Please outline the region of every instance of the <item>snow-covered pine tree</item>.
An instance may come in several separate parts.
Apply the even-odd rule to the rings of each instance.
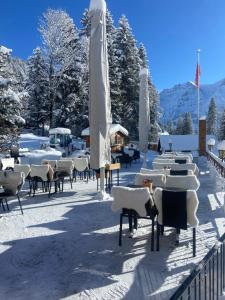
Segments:
[[[91,36],[90,35],[91,27],[91,23],[89,15],[89,10],[87,9],[86,8],[81,19],[82,28],[81,31],[81,35],[85,35],[87,37]]]
[[[8,68],[8,64],[10,56],[11,50],[3,46],[0,46],[0,129],[1,127],[0,136],[0,148],[5,147],[6,142],[9,147],[13,142],[17,140],[18,135],[19,131],[19,127],[24,124],[24,119],[20,117],[21,108],[22,108],[20,100],[17,93],[16,93],[11,89],[12,81],[10,77],[12,75]]]
[[[170,121],[172,120],[168,121],[165,127],[166,130],[171,136],[174,132],[174,126],[172,121]]]
[[[130,134],[131,138],[136,138],[138,135],[138,114],[139,92],[139,80],[140,60],[137,46],[136,45],[136,41],[133,35],[132,30],[126,17],[122,16],[119,21],[119,26],[116,31],[115,39],[116,55],[118,59],[119,65],[118,71],[121,76],[120,90],[121,92],[118,98],[121,108],[120,116],[122,125],[127,128]]]
[[[213,97],[210,102],[208,111],[207,120],[207,134],[216,134],[217,128],[216,129],[217,119],[217,110],[215,100]]]
[[[139,51],[140,65],[143,68],[148,68],[148,63],[147,52],[145,47],[143,43],[141,43],[138,50]]]
[[[176,135],[183,135],[184,134],[183,131],[183,118],[180,116],[178,119],[176,129],[175,131]]]
[[[49,91],[48,99],[49,103],[49,123],[51,128],[54,125],[56,114],[61,112],[57,109],[56,111],[55,108],[56,99],[61,97],[59,89],[59,85],[62,84],[62,77],[71,66],[72,62],[74,62],[74,39],[76,39],[76,34],[74,25],[73,21],[65,11],[59,10],[55,10],[49,9],[43,16],[39,30],[41,34],[43,42],[43,48],[46,62],[48,65]]]
[[[150,131],[150,141],[155,143],[158,142],[159,133],[161,130],[160,126],[159,125],[159,119],[160,115],[159,110],[159,104],[160,100],[159,95],[153,83],[152,82],[151,77],[149,77],[149,91],[150,109],[150,124],[151,122]]]
[[[115,123],[121,123],[122,121],[121,117],[123,112],[122,111],[122,106],[120,102],[120,98],[121,92],[120,88],[121,82],[121,74],[119,71],[119,59],[117,55],[116,54],[116,50],[117,50],[115,41],[116,29],[114,25],[114,22],[111,14],[107,9],[106,16],[106,24],[107,42],[108,52],[109,74],[110,92],[111,102],[112,116],[114,124]]]
[[[42,127],[42,135],[44,131],[44,126],[46,125],[49,118],[49,104],[47,100],[49,91],[48,80],[48,69],[43,58],[40,48],[36,48],[33,52],[33,54],[28,60],[28,78],[26,86],[27,91],[29,95],[28,101],[27,112],[27,118],[26,118],[28,126],[34,127],[39,130]]]
[[[221,117],[220,124],[218,132],[218,136],[219,140],[225,140],[225,110],[224,110],[222,115]]]
[[[184,135],[188,135],[193,133],[193,127],[192,120],[190,112],[189,112],[185,113],[185,114],[183,122],[183,133]]]

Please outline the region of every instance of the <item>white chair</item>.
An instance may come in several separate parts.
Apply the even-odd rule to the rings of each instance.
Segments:
[[[153,162],[152,165],[155,170],[167,168],[169,167],[170,168],[173,170],[192,170],[196,176],[197,175],[198,175],[199,170],[196,164],[192,163],[184,164],[173,163],[171,164],[163,163]]]
[[[31,182],[31,189],[33,189],[33,196],[34,196],[36,191],[38,188],[38,183],[42,183],[42,187],[43,191],[48,191],[48,195],[50,198],[51,190],[51,185],[53,180],[54,174],[54,172],[50,165],[46,164],[47,165],[31,165],[31,170],[30,174]]]
[[[86,173],[89,172],[89,162],[88,158],[82,157],[84,158],[73,158],[74,168],[74,172],[75,180],[76,182],[77,173],[80,174],[80,179],[87,178],[87,182],[88,182],[89,174]]]
[[[12,169],[13,171],[14,167],[15,162],[14,164],[14,158],[1,158],[0,162],[1,168],[1,170]]]
[[[112,211],[116,211],[121,210],[120,219],[119,242],[119,246],[123,245],[122,244],[122,233],[123,217],[127,217],[129,221],[129,231],[132,232],[133,230],[133,222],[134,224],[134,228],[137,229],[137,219],[140,218],[152,219],[152,229],[151,246],[151,250],[154,251],[154,220],[157,212],[153,210],[154,204],[153,200],[148,188],[143,187],[143,188],[114,187],[112,187],[112,194],[113,200],[111,208],[112,208]]]
[[[64,179],[65,177],[69,177],[69,179],[71,186],[71,190],[72,188],[73,176],[74,164],[72,159],[64,160],[66,159],[62,159],[58,161],[56,171],[56,176],[62,180],[62,191],[63,189],[64,183]]]
[[[0,203],[2,204],[3,210],[5,210],[4,205],[4,200],[9,211],[8,199],[9,200],[13,199],[16,197],[18,200],[21,212],[23,215],[22,203],[21,205],[20,196],[20,192],[24,183],[25,180],[24,173],[20,172],[6,171],[2,172],[0,172],[0,185],[3,187],[4,191],[0,193]]]
[[[136,186],[140,186],[143,185],[144,180],[147,179],[152,181],[153,188],[158,187],[164,187],[165,185],[166,178],[165,175],[161,174],[145,174],[137,173],[135,177],[135,184]]]
[[[170,159],[166,158],[162,159],[164,158],[155,158],[153,161],[153,162],[158,163],[168,164],[175,163],[175,159]]]
[[[157,188],[154,193],[154,201],[158,211],[157,226],[157,251],[159,251],[159,243],[160,229],[164,229],[164,226],[176,228],[177,230],[177,237],[176,244],[179,244],[179,234],[181,229],[187,230],[187,226],[190,225],[193,229],[193,256],[196,256],[196,227],[198,226],[199,222],[196,214],[197,212],[199,202],[196,191],[192,190],[184,191],[180,192],[176,191],[167,191],[160,188]]]
[[[14,169],[15,172],[20,172],[24,173],[25,177],[25,179],[29,176],[31,169],[30,165],[28,164],[15,164]]]
[[[195,175],[177,176],[173,176],[169,175],[166,177],[165,188],[168,189],[175,188],[185,190],[193,190],[197,191],[198,190],[200,186],[200,182],[199,181]]]

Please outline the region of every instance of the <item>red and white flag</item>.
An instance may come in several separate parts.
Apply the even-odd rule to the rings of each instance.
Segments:
[[[201,72],[200,65],[201,64],[197,63],[196,73],[195,80],[195,84],[198,89],[200,86],[200,78]]]

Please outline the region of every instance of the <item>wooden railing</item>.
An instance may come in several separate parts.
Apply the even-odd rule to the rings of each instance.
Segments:
[[[217,170],[221,176],[225,177],[225,163],[217,156],[213,153],[209,151],[206,151],[206,156],[207,158]]]

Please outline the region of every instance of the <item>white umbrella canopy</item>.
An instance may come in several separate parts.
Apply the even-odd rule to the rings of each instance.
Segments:
[[[104,168],[106,163],[110,163],[111,159],[109,126],[111,122],[111,110],[110,91],[108,69],[108,55],[107,50],[106,27],[106,5],[105,0],[91,0],[89,10],[91,22],[91,31],[89,53],[89,75],[90,79],[89,98],[89,112],[90,134],[90,143],[91,153],[90,164],[93,169],[101,169],[101,191],[104,190]]]
[[[145,156],[144,165],[146,165],[146,154],[148,150],[148,139],[150,127],[150,111],[149,100],[148,79],[148,69],[144,68],[140,70],[140,83],[139,104],[139,147],[140,151],[144,152]]]

